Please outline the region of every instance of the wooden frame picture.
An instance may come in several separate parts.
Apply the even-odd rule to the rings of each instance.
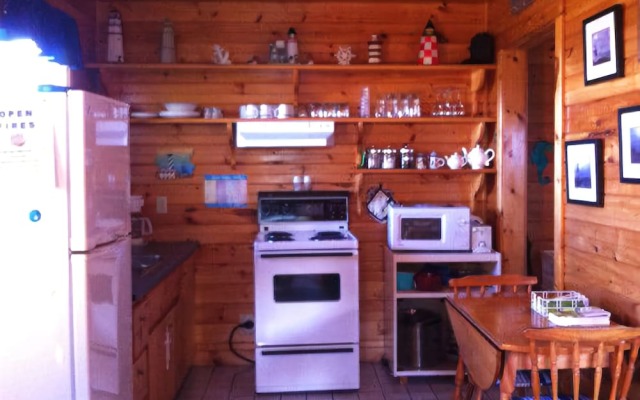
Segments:
[[[603,191],[603,182],[601,157],[602,155],[602,144],[600,140],[591,139],[568,142],[565,145],[567,202],[572,203],[600,207],[604,206]]]
[[[617,4],[583,21],[583,39],[584,79],[585,85],[588,85],[615,78],[624,76],[624,64],[622,30],[622,5]]]
[[[635,106],[618,109],[619,160],[620,181],[627,183],[640,183],[640,106]]]

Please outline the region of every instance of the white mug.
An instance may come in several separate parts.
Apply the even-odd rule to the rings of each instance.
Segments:
[[[446,164],[446,160],[444,158],[438,157],[431,157],[430,155],[429,160],[429,168],[432,169],[438,169],[442,167]]]
[[[258,106],[254,104],[247,104],[245,105],[241,105],[239,109],[239,114],[241,118],[247,118],[251,119],[258,118],[260,115]]]
[[[280,104],[274,109],[273,113],[273,117],[280,119],[284,118],[288,118],[292,117],[294,113],[294,109],[293,105],[287,104]]]
[[[294,191],[298,191],[303,190],[303,177],[301,176],[294,176],[292,181],[293,183],[293,189]]]
[[[259,107],[259,117],[262,118],[273,118],[274,116],[274,112],[276,108],[276,106],[268,104],[261,104]]]
[[[220,108],[214,107],[205,107],[203,113],[203,117],[207,119],[211,119],[220,118],[223,116],[222,111]]]

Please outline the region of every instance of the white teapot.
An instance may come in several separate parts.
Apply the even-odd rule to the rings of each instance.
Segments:
[[[481,169],[486,166],[489,166],[489,162],[494,159],[495,155],[495,151],[490,148],[486,150],[481,149],[479,145],[477,145],[467,153],[466,148],[462,147],[462,151],[472,169]]]
[[[467,164],[467,160],[465,156],[462,156],[455,152],[453,154],[449,156],[445,156],[446,161],[447,165],[450,169],[459,169],[463,167],[463,166]]]

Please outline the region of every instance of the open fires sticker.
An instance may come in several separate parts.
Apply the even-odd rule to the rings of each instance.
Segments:
[[[0,110],[0,134],[2,139],[0,142],[0,162],[21,162],[25,158],[29,158],[32,152],[32,142],[27,140],[32,135],[36,128],[36,124],[34,118],[34,111],[29,107],[19,107],[13,108],[7,107]]]

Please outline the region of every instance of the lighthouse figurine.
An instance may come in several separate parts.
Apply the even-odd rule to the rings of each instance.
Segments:
[[[121,15],[117,10],[113,9],[109,12],[107,45],[108,45],[107,61],[111,63],[124,63],[123,44],[123,36]]]
[[[435,65],[439,64],[438,49],[438,43],[436,35],[434,25],[430,19],[424,29],[422,36],[420,40],[420,50],[418,56],[418,64],[427,65]]]

